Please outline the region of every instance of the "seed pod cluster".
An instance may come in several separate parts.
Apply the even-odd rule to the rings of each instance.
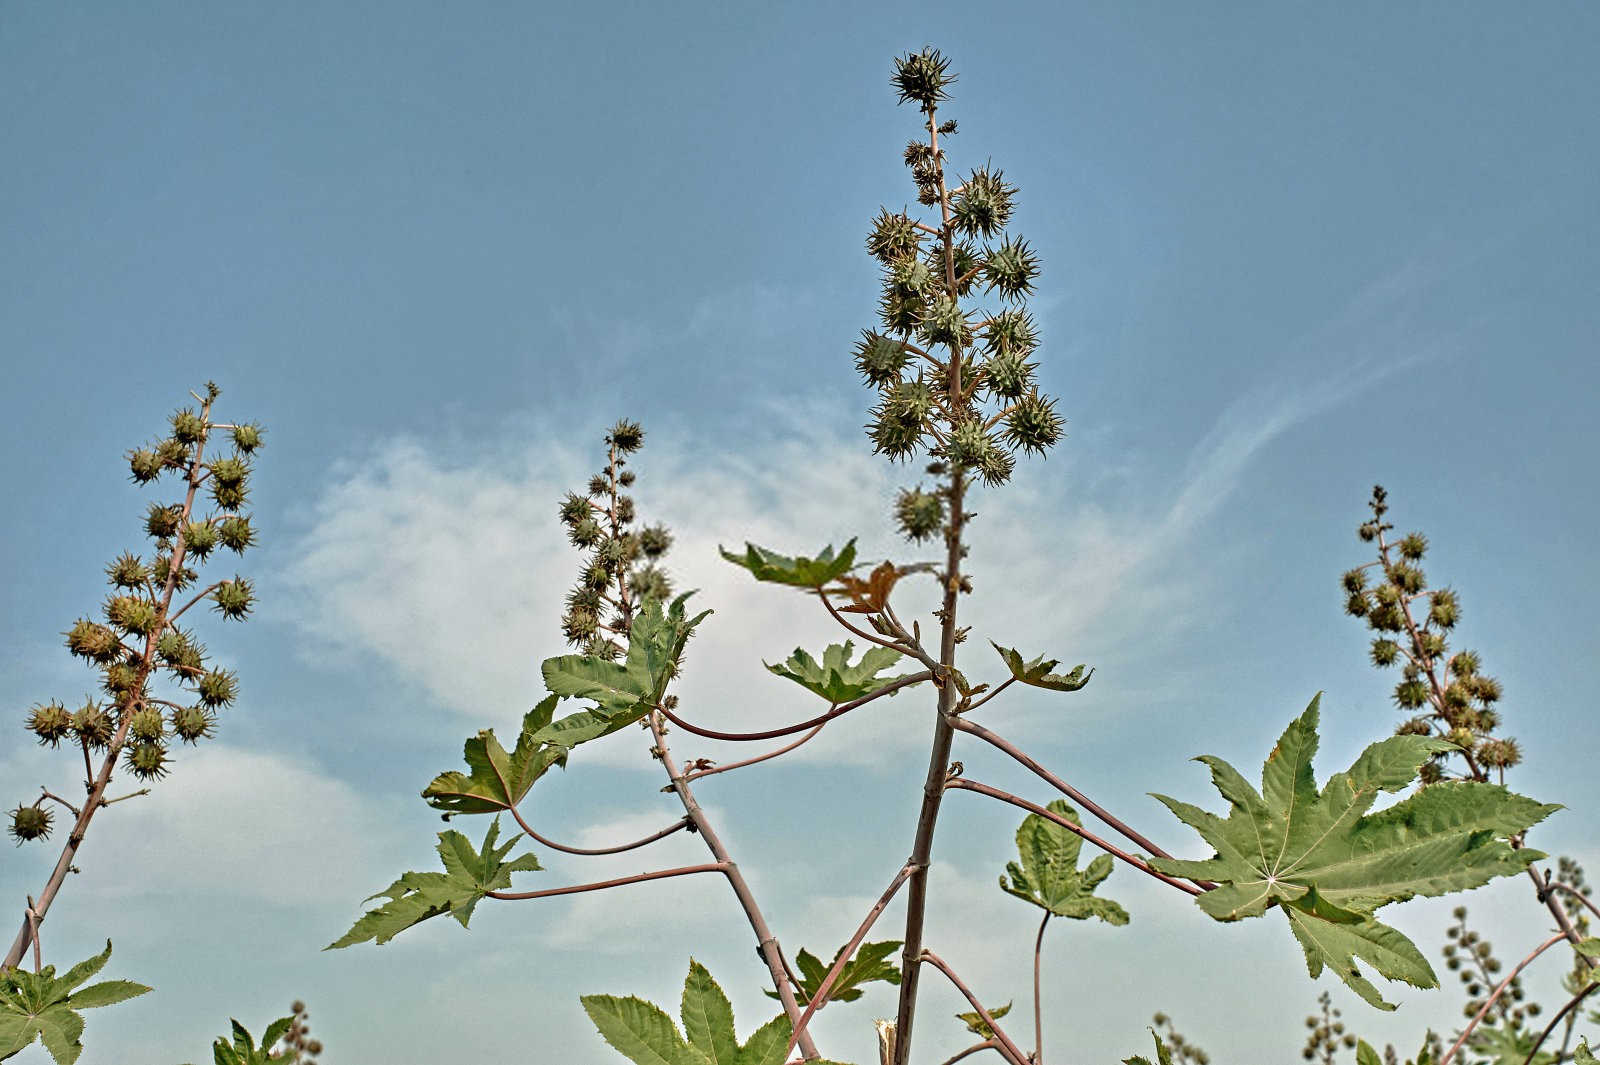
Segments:
[[[1357,529],[1361,541],[1378,546],[1376,560],[1345,572],[1341,579],[1346,614],[1362,618],[1373,633],[1369,659],[1378,669],[1399,665],[1401,674],[1392,694],[1397,707],[1409,715],[1396,729],[1399,734],[1436,735],[1458,744],[1465,763],[1465,777],[1486,780],[1521,762],[1521,751],[1515,739],[1497,735],[1502,688],[1498,680],[1481,672],[1480,656],[1469,650],[1451,653],[1447,635],[1460,620],[1460,596],[1451,588],[1430,589],[1421,564],[1429,546],[1425,535],[1414,531],[1394,541],[1389,536],[1395,526],[1385,521],[1388,497],[1382,486],[1375,486],[1369,505],[1373,516]],[[1429,783],[1446,778],[1450,754],[1439,754],[1422,767],[1422,779]]]
[[[1473,1017],[1482,1009],[1493,988],[1501,982],[1502,963],[1495,955],[1491,943],[1467,924],[1468,909],[1459,905],[1451,912],[1455,923],[1446,930],[1447,942],[1443,949],[1446,967],[1456,973],[1467,995],[1462,1011],[1463,1016]],[[1537,1002],[1525,1002],[1526,993],[1519,974],[1512,977],[1506,990],[1489,1008],[1481,1028],[1497,1027],[1519,1029],[1531,1018],[1540,1015],[1541,1007]]]
[[[64,743],[116,763],[140,781],[154,781],[170,772],[172,740],[194,743],[213,734],[217,712],[235,702],[238,692],[237,674],[208,664],[206,650],[183,624],[193,608],[208,604],[225,619],[243,619],[250,613],[255,593],[249,580],[234,575],[201,587],[200,567],[223,550],[239,555],[256,544],[256,533],[245,510],[254,456],[262,445],[263,429],[254,424],[228,425],[213,420],[212,410],[221,390],[209,383],[196,406],[175,411],[162,438],[128,453],[128,468],[135,483],[154,487],[165,478],[175,479],[175,501],[150,502],[142,523],[150,544],[144,552],[123,551],[104,570],[111,590],[97,615],[78,618],[64,634],[67,649],[97,672],[100,692],[74,710],[57,700],[37,705],[28,712],[25,725],[41,744],[56,747]],[[34,805],[12,810],[11,834],[19,841],[47,838],[52,827],[49,809]]]
[[[1040,272],[1040,260],[1027,241],[1005,232],[1014,212],[1017,189],[992,167],[977,168],[952,188],[940,139],[955,134],[955,122],[940,122],[936,112],[955,78],[939,51],[928,49],[897,58],[892,79],[902,102],[915,102],[925,117],[925,136],[910,142],[902,153],[921,204],[938,210],[927,223],[904,211],[879,210],[865,245],[882,269],[878,327],[864,331],[854,350],[855,367],[878,395],[867,431],[876,451],[898,461],[924,454],[993,487],[1010,479],[1019,453],[1043,454],[1063,436],[1064,421],[1034,381],[1038,331],[1024,304]],[[945,489],[902,493],[894,508],[901,531],[914,541],[924,539],[943,528],[945,503],[929,503]],[[965,303],[980,291],[999,303],[985,310]]]
[[[1319,1062],[1323,1065],[1334,1065],[1339,1048],[1354,1048],[1359,1040],[1353,1033],[1347,1032],[1340,1010],[1332,1006],[1332,998],[1329,992],[1323,990],[1318,999],[1321,1013],[1307,1016],[1305,1023],[1309,1031],[1306,1044],[1302,1049],[1302,1056],[1305,1061]]]
[[[587,655],[613,660],[623,656],[630,625],[639,604],[646,599],[665,599],[671,595],[671,581],[659,564],[670,548],[673,538],[664,525],[640,526],[633,498],[621,491],[635,483],[636,476],[627,459],[642,448],[645,433],[639,423],[625,419],[618,421],[604,437],[609,456],[606,468],[590,478],[585,493],[570,492],[558,503],[558,514],[572,545],[585,553],[576,584],[567,594],[561,629],[567,641]]]

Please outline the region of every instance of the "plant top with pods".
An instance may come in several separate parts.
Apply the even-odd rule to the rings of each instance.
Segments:
[[[1265,760],[1259,788],[1222,759],[1202,757],[1228,808],[1222,816],[1173,797],[1156,796],[1215,853],[1203,860],[1180,860],[979,720],[982,708],[1017,683],[1068,694],[1087,685],[1094,671],[991,641],[970,641],[959,607],[974,585],[965,567],[976,499],[1010,481],[1021,457],[1042,456],[1063,439],[1063,419],[1035,382],[1039,333],[1026,305],[1041,267],[1033,247],[1008,231],[1018,190],[989,165],[960,174],[947,167],[947,145],[957,124],[939,114],[955,78],[942,54],[929,48],[897,58],[891,79],[901,102],[917,106],[920,131],[903,149],[920,212],[880,210],[866,243],[884,273],[876,323],[854,347],[855,367],[877,395],[866,432],[877,454],[923,467],[922,481],[898,492],[893,519],[907,541],[941,547],[938,562],[861,561],[855,541],[792,557],[754,544],[722,554],[757,579],[813,598],[848,637],[817,652],[801,649],[768,670],[814,693],[827,709],[790,726],[739,733],[703,728],[674,692],[688,641],[710,611],[692,612],[658,565],[671,543],[665,528],[638,524],[630,459],[644,443],[640,425],[624,419],[606,435],[607,466],[557,508],[573,544],[585,553],[561,626],[577,652],[545,660],[541,672],[548,693],[526,716],[510,749],[488,730],[465,742],[466,769],[440,773],[421,794],[446,817],[494,815],[480,845],[453,828],[437,837],[443,871],[405,872],[333,947],[390,939],[419,922],[448,914],[466,927],[478,902],[531,900],[704,873],[723,877],[750,930],[779,1013],[740,1040],[727,998],[705,967],[691,959],[677,1026],[665,1010],[637,998],[589,994],[582,1003],[603,1039],[639,1065],[775,1065],[827,1061],[808,1029],[818,1010],[861,997],[861,984],[881,980],[899,988],[895,1016],[874,1023],[881,1065],[906,1065],[912,1052],[922,974],[931,967],[972,1006],[960,1019],[976,1041],[954,1059],[989,1051],[1013,1065],[1048,1061],[1038,1006],[1043,933],[1052,917],[1127,923],[1127,911],[1097,891],[1118,861],[1187,897],[1219,922],[1282,914],[1314,978],[1327,968],[1375,1008],[1392,1009],[1362,969],[1421,988],[1438,985],[1433,969],[1412,942],[1374,915],[1384,904],[1463,890],[1525,870],[1541,855],[1522,844],[1522,833],[1554,810],[1474,774],[1447,781],[1437,767],[1456,754],[1478,767],[1510,764],[1481,711],[1457,731],[1413,728],[1369,746],[1348,769],[1316,782],[1319,698],[1291,722]],[[785,952],[733,856],[695,796],[702,779],[780,758],[854,712],[914,689],[927,691],[928,766],[905,860],[885,867],[887,886],[847,941],[833,950]],[[928,874],[944,799],[959,790],[1026,810],[1001,888],[1044,911],[1034,946],[1034,1048],[1001,1023],[1011,1006],[991,1008],[926,939]],[[592,850],[557,842],[533,828],[518,807],[551,767],[568,767],[586,742],[637,728],[681,814],[647,837]],[[711,860],[617,879],[513,891],[512,875],[541,869],[535,855],[500,837],[503,814],[531,844],[576,855],[634,851],[683,829],[700,835]],[[952,755],[957,734],[1011,756],[1058,798],[1040,803],[969,778]],[[672,753],[670,728],[705,738],[778,745],[725,765]],[[933,579],[940,600],[927,625],[896,610],[893,593],[904,578]],[[867,942],[879,917],[903,890],[907,907],[899,939]],[[1380,811],[1374,803],[1418,781],[1428,785]],[[1487,682],[1461,682],[1471,701],[1489,694]],[[1083,842],[1102,852],[1080,869]],[[1440,698],[1461,719],[1448,684]]]

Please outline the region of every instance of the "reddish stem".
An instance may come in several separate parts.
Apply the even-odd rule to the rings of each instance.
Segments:
[[[753,741],[777,738],[794,734],[828,722],[876,699],[917,683],[930,679],[932,674],[926,671],[901,678],[867,695],[853,701],[835,706],[822,715],[797,724],[777,729],[744,733],[727,733],[700,727],[683,720],[663,705],[655,707],[661,714],[674,724],[688,732],[707,738],[729,741]]]
[[[1448,1065],[1495,1003],[1504,993],[1520,972],[1551,947],[1568,939],[1564,933],[1558,933],[1547,940],[1526,957],[1495,987],[1482,1006],[1464,1029],[1456,1041],[1440,1060],[1438,1065]]]
[[[485,892],[486,897],[509,901],[533,899],[579,893],[704,872],[727,872],[727,864],[720,862],[680,867],[598,882],[530,892],[508,892],[492,890]]]
[[[828,722],[824,722],[817,725],[798,740],[777,749],[758,756],[722,765],[715,766],[687,773],[685,779],[691,781],[755,764],[778,757],[791,751],[806,743],[820,733]]]
[[[510,807],[510,811],[524,833],[542,845],[561,852],[583,856],[609,855],[637,849],[691,826],[691,821],[686,817],[671,825],[637,841],[605,848],[590,849],[573,847],[550,840],[537,833],[529,826],[515,807]]]
[[[1001,1053],[1012,1061],[1014,1065],[1029,1065],[1028,1058],[1003,1031],[992,1016],[966,985],[940,957],[929,949],[921,952],[920,959],[933,965],[941,971],[967,1000],[994,1034],[994,1038],[998,1041]]]

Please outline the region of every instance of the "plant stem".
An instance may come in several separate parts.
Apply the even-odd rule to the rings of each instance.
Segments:
[[[1451,1047],[1441,1058],[1438,1065],[1448,1065],[1478,1025],[1520,972],[1551,947],[1565,940],[1566,935],[1558,933],[1544,942],[1520,962],[1494,989]]]
[[[1001,1045],[995,1040],[990,1039],[973,1045],[957,1053],[944,1061],[941,1065],[951,1065],[971,1055],[987,1049],[994,1049],[999,1051]]]
[[[1033,997],[1036,1043],[1036,1048],[1034,1057],[1035,1065],[1042,1065],[1042,1022],[1040,989],[1041,983],[1040,967],[1043,937],[1052,913],[1047,910],[1040,924],[1036,938],[1033,969]]]
[[[1549,1036],[1557,1024],[1568,1015],[1590,995],[1600,989],[1600,983],[1591,983],[1570,999],[1554,1016],[1535,1042],[1523,1061],[1523,1065],[1530,1065],[1542,1044]],[[1569,1038],[1571,1028],[1569,1023]]]
[[[564,853],[583,856],[606,855],[624,852],[642,847],[691,826],[690,820],[686,817],[671,825],[648,836],[632,842],[611,847],[591,849],[579,848],[561,844],[546,838],[533,830],[526,822],[515,807],[511,807],[510,811],[524,833],[532,839],[545,846]]]
[[[552,897],[598,890],[661,879],[706,872],[727,872],[727,867],[723,862],[701,864],[645,873],[604,881],[529,892],[510,892],[493,890],[485,892],[485,896],[499,900],[516,901]]]
[[[945,975],[979,1015],[992,1032],[1002,1054],[1012,1061],[1014,1065],[1028,1065],[1027,1057],[1004,1032],[986,1009],[966,985],[936,953],[925,949],[920,956],[922,960],[935,966]]]
[[[686,774],[686,779],[690,781],[756,764],[778,757],[795,749],[817,736],[826,727],[827,721],[818,724],[799,739],[772,751],[743,760],[693,771]]]
[[[669,721],[688,732],[702,737],[727,741],[754,741],[785,737],[824,724],[867,703],[906,687],[931,679],[932,673],[925,671],[901,678],[856,700],[833,706],[828,712],[797,724],[760,732],[731,733],[699,727],[683,720],[662,704],[655,708]]]

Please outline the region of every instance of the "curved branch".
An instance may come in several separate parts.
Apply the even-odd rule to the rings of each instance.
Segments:
[[[1600,909],[1591,898],[1570,885],[1549,878],[1546,883],[1540,901],[1545,901],[1543,896],[1547,896],[1550,891],[1559,889],[1569,894],[1597,916],[1600,917]]]
[[[1565,933],[1560,933],[1548,939],[1521,961],[1494,989],[1451,1047],[1440,1060],[1439,1065],[1448,1065],[1492,1007],[1497,1002],[1520,972],[1551,947],[1566,940]]]
[[[1047,819],[1147,874],[1193,896],[1201,895],[1205,890],[1180,879],[1169,876],[1154,869],[1144,860],[1104,840],[1073,822],[1043,807],[1001,790],[966,778],[956,777],[948,780],[944,787],[976,792],[1008,803]]]
[[[554,850],[574,855],[587,856],[606,855],[624,852],[642,847],[686,828],[692,823],[687,816],[669,826],[637,841],[605,848],[590,849],[567,846],[545,838],[530,827],[515,807],[509,807],[510,811],[523,832],[538,843]]]
[[[779,748],[761,755],[739,761],[685,773],[685,780],[690,781],[744,767],[781,756],[797,748],[810,740],[820,733],[827,723],[826,721],[817,725],[798,740]]]
[[[685,721],[663,705],[656,707],[669,721],[688,732],[707,738],[730,741],[753,741],[777,738],[794,734],[828,722],[880,697],[932,678],[932,673],[926,671],[909,675],[851,702],[837,705],[824,714],[797,724],[777,729],[745,733],[730,733],[698,727]]]
[[[509,892],[492,890],[484,893],[486,897],[511,901],[532,899],[580,893],[660,879],[705,872],[727,872],[727,863],[716,862],[645,873],[611,880],[532,892]]]
[[[835,609],[824,590],[818,589],[817,594],[830,615],[843,627],[858,637],[877,645],[905,654],[909,653],[906,647],[883,639],[875,635],[868,633],[849,622]]]
[[[1000,1053],[1000,1044],[995,1040],[991,1039],[976,1044],[961,1051],[944,1061],[941,1065],[952,1065],[969,1056],[987,1049],[994,1049]]]
[[[923,949],[919,960],[932,964],[944,974],[975,1010],[994,1034],[1000,1052],[1016,1065],[1029,1065],[1029,1059],[1007,1036],[987,1010],[960,979],[940,957],[930,950]]]
[[[1542,1044],[1550,1035],[1558,1023],[1591,994],[1600,989],[1600,983],[1592,983],[1570,999],[1552,1018],[1550,1022],[1540,1035],[1524,1060],[1522,1065],[1530,1065]]]

